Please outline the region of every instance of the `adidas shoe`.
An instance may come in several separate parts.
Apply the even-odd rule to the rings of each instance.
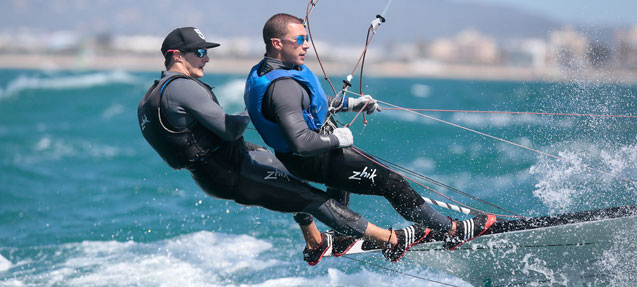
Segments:
[[[453,250],[465,243],[472,240],[477,237],[483,235],[496,221],[496,216],[490,214],[488,215],[477,215],[476,217],[457,223],[456,232],[455,236],[447,236],[445,239],[444,247],[449,250]]]
[[[333,239],[332,248],[332,255],[336,257],[342,256],[343,255],[348,252],[351,248],[359,239],[355,238],[356,237],[342,235],[341,236],[337,236]]]
[[[333,235],[330,233],[321,233],[322,240],[320,244],[316,247],[314,249],[310,249],[306,247],[303,251],[304,261],[306,261],[309,265],[313,266],[319,263],[325,253],[332,244],[333,240]]]
[[[387,248],[382,251],[383,255],[392,262],[396,262],[400,260],[406,252],[413,246],[421,242],[430,234],[431,230],[427,228],[420,224],[416,224],[400,230],[395,230],[398,242],[395,246]]]

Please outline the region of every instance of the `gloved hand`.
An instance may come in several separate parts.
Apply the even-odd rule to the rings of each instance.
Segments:
[[[377,100],[375,100],[369,95],[364,95],[358,98],[353,98],[351,96],[348,100],[348,110],[357,112],[359,111],[365,106],[365,112],[366,110],[367,114],[371,114],[378,109],[379,113],[382,110],[378,104],[377,105]],[[367,103],[366,107],[365,105],[366,103]]]
[[[335,128],[333,132],[333,133],[337,138],[339,142],[339,147],[347,147],[353,145],[353,136],[349,128],[343,127],[345,128]]]

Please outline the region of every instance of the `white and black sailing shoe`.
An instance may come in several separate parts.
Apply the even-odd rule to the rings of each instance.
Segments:
[[[395,245],[387,248],[382,251],[383,255],[388,259],[393,262],[399,261],[410,248],[426,239],[429,234],[430,234],[431,230],[427,228],[420,224],[414,224],[403,229],[395,231],[397,237],[398,243]]]
[[[335,235],[332,245],[332,255],[336,257],[342,256],[343,255],[347,253],[359,239],[356,238],[351,236],[341,235],[337,235],[336,237]]]
[[[444,247],[449,250],[453,250],[461,245],[478,237],[484,234],[496,221],[496,216],[491,214],[486,215],[478,215],[474,218],[462,221],[456,223],[456,232],[454,236],[448,236],[445,238]]]
[[[313,266],[319,263],[322,258],[326,252],[333,243],[333,234],[329,232],[321,233],[322,239],[321,243],[316,247],[314,249],[310,249],[306,247],[303,251],[304,261],[306,261],[309,265]]]

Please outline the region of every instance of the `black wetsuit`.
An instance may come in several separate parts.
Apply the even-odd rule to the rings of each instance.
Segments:
[[[196,79],[187,77],[175,72],[162,72],[162,78],[176,77],[165,85],[163,92],[157,83],[149,90],[142,100],[138,109],[141,129],[165,129],[177,131],[186,131],[197,124],[201,125],[222,142],[183,168],[189,170],[197,184],[208,194],[214,197],[233,200],[240,204],[261,206],[278,212],[306,212],[313,215],[327,225],[344,234],[361,237],[367,228],[367,221],[359,215],[327,196],[325,192],[311,186],[288,173],[277,158],[266,149],[257,145],[244,142],[242,135],[250,119],[246,112],[235,115],[229,115],[224,112],[210,88],[205,84]],[[147,121],[159,110],[160,117],[159,124]],[[159,97],[159,107],[148,107],[152,97]]]
[[[303,118],[302,111],[306,109],[311,100],[306,88],[292,78],[281,78],[276,80],[269,86],[263,99],[262,114],[269,120],[280,124],[287,141],[293,152],[289,153],[276,152],[276,155],[292,174],[306,180],[322,183],[329,187],[354,193],[384,196],[397,211],[407,220],[422,223],[431,228],[445,232],[451,228],[451,221],[428,205],[416,191],[412,189],[402,176],[370,160],[356,152],[351,148],[338,148],[338,142],[333,135],[320,135],[316,132],[309,129]],[[259,77],[274,69],[298,69],[298,67],[287,65],[278,60],[266,57],[258,70]],[[328,102],[332,102],[332,98],[328,96]]]

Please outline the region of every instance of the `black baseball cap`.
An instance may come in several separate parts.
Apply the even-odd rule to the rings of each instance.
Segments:
[[[197,28],[191,27],[183,27],[175,29],[168,34],[162,43],[161,52],[165,56],[168,50],[176,50],[185,51],[203,48],[207,49],[217,47],[221,45],[217,43],[207,42],[204,36]]]

